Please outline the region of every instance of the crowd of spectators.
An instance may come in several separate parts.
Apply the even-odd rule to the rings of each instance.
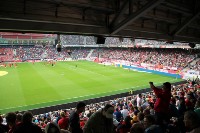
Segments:
[[[96,43],[97,37],[91,36],[86,36],[70,35],[61,35],[61,43],[64,45],[97,45]],[[133,44],[134,43],[130,40],[132,39],[126,38],[122,39],[124,38],[119,39],[121,38],[110,37],[106,37],[105,40],[105,45],[117,45],[115,46],[123,44],[125,45],[129,44]]]
[[[105,37],[105,41],[104,45],[109,46],[114,46],[133,45],[151,45],[158,46],[165,45],[182,46],[189,47],[188,44],[189,43],[174,42],[170,42],[154,40],[137,39],[131,38],[113,37]],[[88,36],[70,35],[61,35],[61,43],[64,45],[97,45],[96,42],[96,37],[92,36]]]
[[[167,43],[165,41],[161,41],[151,40],[139,39],[135,39],[135,43],[139,45],[164,45]]]
[[[91,36],[86,36],[70,35],[62,35],[60,36],[61,42],[64,45],[97,45],[96,43],[97,37]],[[117,46],[120,45],[132,45],[135,43],[131,40],[133,39],[127,38],[123,38],[109,37],[105,37],[105,44],[103,45],[108,45],[106,46],[113,45]]]
[[[72,35],[62,35],[60,36],[61,44],[64,45],[95,45],[95,41],[93,36],[86,36]]]
[[[90,57],[98,57],[106,59],[124,60],[139,64],[144,63],[154,65],[166,66],[170,67],[174,67],[180,70],[181,70],[187,66],[191,68],[192,69],[199,70],[199,61],[197,61],[195,65],[191,66],[187,65],[190,63],[195,59],[197,58],[198,50],[177,49],[161,48],[163,49],[141,48],[83,48],[85,47],[79,48],[63,48],[61,52],[57,52],[56,48],[52,46],[48,46],[36,45],[34,46],[16,46],[4,48],[0,48],[0,52],[1,55],[0,59],[4,58],[4,60],[25,60],[46,59],[63,59],[63,60],[67,58],[78,59],[86,58],[92,49],[93,49],[93,51]],[[5,55],[2,55],[1,53],[5,53]]]
[[[12,60],[13,54],[13,52],[11,48],[2,47],[4,48],[0,48],[0,61],[3,60]]]
[[[17,45],[54,45],[55,43],[54,39],[57,38],[55,34],[51,34],[43,36],[45,35],[40,36],[36,35],[37,36],[31,35],[23,35],[17,36],[19,35],[13,35],[13,38],[4,38],[5,35],[1,36],[0,34],[0,44]],[[155,40],[151,40],[139,39],[131,38],[113,37],[105,37],[105,41],[104,45],[109,46],[115,46],[132,45],[153,45],[156,47],[167,45],[178,46],[189,47],[188,44],[188,43],[175,42],[171,42]],[[92,36],[74,35],[60,35],[60,38],[61,44],[66,45],[99,45],[97,44],[96,43],[96,38],[98,37]]]
[[[163,45],[171,45],[175,47],[178,46],[189,47],[188,44],[189,43],[175,42],[165,41],[151,40],[139,39],[135,39],[135,44],[138,45],[157,45],[157,46],[161,45],[165,46]]]
[[[42,58],[41,56],[43,51],[44,50],[40,48],[42,47],[35,47],[27,46],[25,47],[16,47],[14,48],[15,54],[14,58],[25,60],[28,59],[37,59]]]
[[[196,62],[194,63],[196,64],[190,64],[188,65],[188,69],[196,71],[199,71],[200,73],[200,59],[198,58]]]
[[[125,48],[119,49],[109,48],[102,48],[94,50],[92,56],[97,56],[97,55],[101,58],[113,59],[120,60],[124,60],[137,63],[144,63],[156,65],[160,65],[173,67],[177,67],[178,69],[182,69],[186,66],[192,61],[196,58],[198,51],[191,51],[184,49],[160,49],[140,48],[129,49]]]
[[[86,58],[90,51],[90,49],[84,48],[83,49],[79,48],[73,48],[67,49],[69,48],[63,48],[61,52],[58,52],[54,46],[48,46],[37,45],[33,46],[14,46],[4,47],[0,47],[0,60],[3,61],[9,61],[20,60],[24,61],[28,60],[32,60],[51,59],[60,59],[64,60],[67,58],[79,59]]]
[[[151,81],[150,84],[150,88],[152,88],[152,91],[136,95],[132,94],[126,97],[118,98],[103,102],[97,103],[93,103],[89,105],[85,105],[83,102],[79,102],[75,108],[65,109],[45,113],[36,115],[33,116],[30,112],[25,112],[23,115],[19,112],[11,112],[0,117],[0,132],[19,133],[23,133],[27,132],[32,133],[43,133],[41,132],[50,133],[119,133],[187,133],[200,133],[200,90],[199,79],[196,84],[192,83],[194,82],[177,85],[176,86],[172,85],[168,82],[164,83],[162,89],[155,87]]]

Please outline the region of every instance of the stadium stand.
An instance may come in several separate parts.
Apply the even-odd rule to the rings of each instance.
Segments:
[[[139,64],[144,63],[154,65],[159,65],[160,67],[167,66],[174,67],[181,70],[187,66],[192,61],[197,58],[198,50],[191,51],[184,49],[161,49],[141,48],[88,48],[69,48],[71,49],[65,48],[61,51],[63,52],[57,52],[54,46],[46,46],[44,47],[40,45],[41,46],[24,46],[2,47],[1,45],[0,49],[1,61],[24,60],[30,60],[51,59],[63,59],[63,60],[67,58],[80,59],[85,59],[89,53],[91,49],[95,50],[91,53],[91,57],[98,57],[103,58],[107,60],[113,59],[118,60],[122,60],[129,61],[135,64]],[[199,63],[199,61],[195,64],[195,68]]]

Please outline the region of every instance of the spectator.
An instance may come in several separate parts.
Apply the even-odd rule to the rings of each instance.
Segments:
[[[15,124],[16,120],[16,114],[12,112],[11,112],[6,115],[6,120],[8,127],[9,125],[9,129],[8,133],[14,133],[16,126],[16,122]]]
[[[195,106],[195,110],[194,110],[197,114],[199,117],[200,119],[200,101],[198,100],[197,99]]]
[[[137,107],[140,107],[142,104],[142,95],[140,94],[138,94],[137,99]]]
[[[186,110],[186,108],[185,101],[183,97],[182,97],[179,99],[180,103],[178,107],[178,112],[180,116],[183,116]]]
[[[58,125],[54,123],[50,123],[46,125],[48,126],[45,127],[45,133],[61,133],[61,131]]]
[[[80,121],[79,114],[83,112],[84,112],[86,104],[82,102],[79,102],[76,107],[76,110],[71,113],[70,116],[69,121],[70,127],[70,131],[73,133],[82,133],[83,131],[80,126]]]
[[[9,131],[9,127],[7,125],[1,124],[3,123],[3,119],[1,115],[0,116],[0,133],[4,133]]]
[[[152,81],[151,83],[150,81],[150,86],[153,90],[157,98],[155,104],[154,109],[155,111],[156,121],[158,124],[163,126],[163,121],[168,122],[169,122],[169,107],[171,96],[171,84],[168,82],[163,83],[163,89],[159,89],[154,86]]]
[[[84,128],[84,133],[113,133],[113,119],[114,107],[112,105],[108,104],[106,104],[106,106],[102,109],[99,110],[93,114],[92,115],[89,119]]]
[[[71,133],[69,131],[62,129],[60,129],[58,125],[55,123],[51,123],[47,124],[47,126],[45,128],[45,133]]]
[[[138,117],[138,123],[141,123],[143,126],[144,117],[145,115],[141,112],[139,112],[138,115],[137,119]]]
[[[136,123],[134,124],[133,124],[130,130],[130,133],[144,133],[144,129],[143,125],[139,124],[141,123]]]
[[[192,96],[193,98],[192,93],[188,93],[186,96],[185,103],[187,111],[188,110],[193,110],[194,109],[194,105],[192,101],[193,101],[193,100]]]
[[[61,130],[62,129],[67,130],[69,126],[69,118],[67,117],[65,112],[63,110],[60,114],[61,118],[58,122],[58,124]]]
[[[124,120],[129,114],[129,112],[126,106],[123,106],[123,110],[121,112]]]
[[[178,117],[179,116],[178,111],[176,107],[176,102],[175,98],[172,98],[170,102],[169,108],[170,112],[169,110],[170,114],[170,117]]]
[[[120,122],[122,117],[122,115],[118,108],[116,108],[116,111],[114,113],[115,116],[117,121]]]
[[[143,114],[146,115],[150,115],[150,110],[147,108],[143,110]]]
[[[17,125],[21,123],[22,123],[22,121],[23,115],[21,113],[17,113],[16,119],[16,123]]]
[[[144,123],[145,133],[163,133],[162,129],[158,126],[160,125],[156,125],[155,120],[155,118],[151,115],[146,115],[144,118]]]
[[[132,119],[131,123],[135,123],[138,122],[138,111],[134,111],[133,119]]]
[[[132,127],[131,120],[133,119],[129,116],[127,116],[122,124],[117,127],[117,133],[126,133],[130,132],[130,128]]]
[[[200,133],[200,123],[198,115],[193,111],[187,111],[186,113],[185,111],[184,117],[184,121],[186,128],[189,132],[187,133]]]
[[[15,131],[13,132],[16,133],[43,133],[40,127],[32,123],[32,120],[33,116],[31,112],[25,112],[23,115],[22,122],[23,123],[21,123],[17,126]]]

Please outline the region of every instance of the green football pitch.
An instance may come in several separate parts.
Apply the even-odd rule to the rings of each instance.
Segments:
[[[127,92],[131,89],[135,90],[149,87],[148,81],[153,81],[156,85],[160,85],[164,82],[168,81],[172,83],[173,82],[177,82],[182,80],[170,77],[148,73],[132,71],[129,71],[119,67],[110,66],[106,66],[100,65],[96,63],[85,61],[73,61],[71,62],[57,62],[53,68],[51,65],[44,65],[44,62],[36,63],[35,64],[29,63],[19,63],[17,68],[13,67],[8,67],[6,68],[0,67],[0,73],[9,72],[5,75],[0,77],[0,113],[4,113],[12,111],[19,111],[43,107],[66,103],[87,99],[121,93],[123,92]]]

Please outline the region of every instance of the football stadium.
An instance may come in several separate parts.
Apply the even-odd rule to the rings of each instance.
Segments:
[[[200,133],[200,82],[199,78],[200,70],[200,1],[196,0],[189,1],[185,0],[110,0],[106,1],[94,0],[81,0],[77,1],[57,0],[21,0],[19,1],[9,0],[0,4],[1,9],[0,16],[0,133],[187,133]]]

